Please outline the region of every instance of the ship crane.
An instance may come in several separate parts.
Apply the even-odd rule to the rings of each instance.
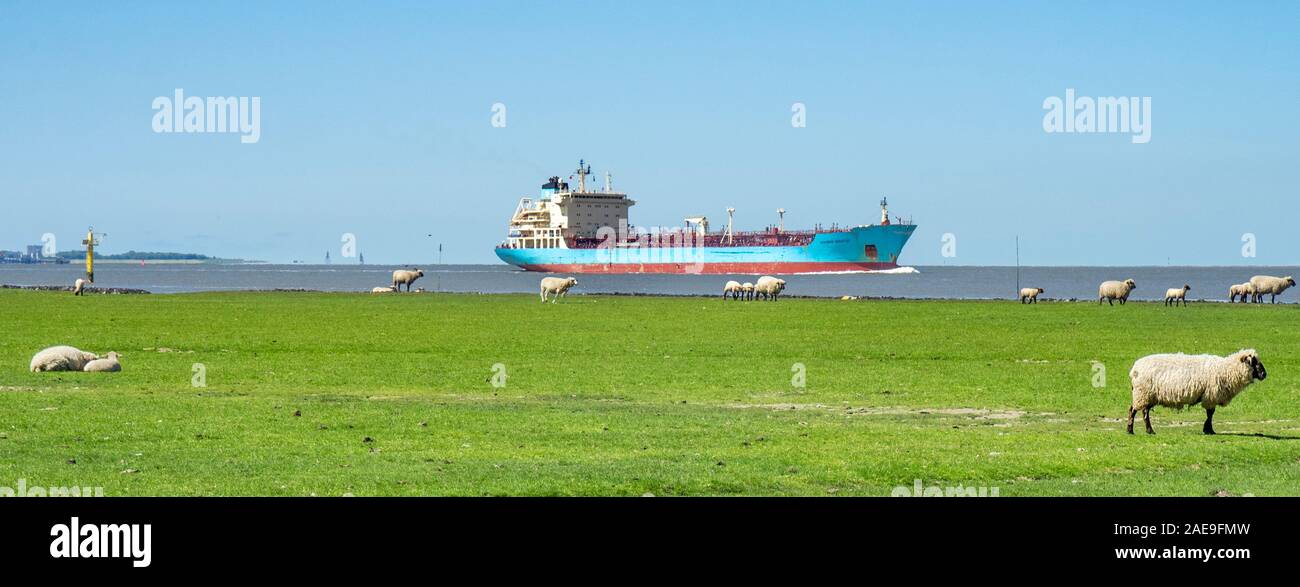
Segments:
[[[784,208],[778,208],[776,211],[779,216],[778,233],[783,232],[783,218],[786,211]]]
[[[728,222],[725,236],[728,244],[734,244],[733,219],[735,208],[733,207],[727,208],[728,218]]]
[[[708,226],[708,221],[707,217],[700,216],[702,217],[690,217],[683,219],[689,229],[693,225],[695,225],[700,236],[702,237],[707,234]]]

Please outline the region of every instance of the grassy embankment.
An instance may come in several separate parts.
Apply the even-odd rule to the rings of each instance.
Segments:
[[[543,306],[532,296],[245,293],[76,297],[60,292],[0,291],[0,485],[103,486],[107,495],[460,495],[537,494],[660,495],[888,495],[896,485],[997,486],[1002,495],[1121,495],[1300,494],[1300,334],[1295,307],[1211,304],[1174,309],[1143,303],[1112,307],[1064,303],[790,300],[773,303],[724,302],[718,299],[579,296]],[[1271,375],[1217,413],[1215,438],[1200,434],[1203,410],[1155,411],[1156,436],[1121,432],[1129,394],[1127,369],[1142,354],[1170,351],[1227,353],[1248,345],[1259,349]],[[53,343],[124,354],[122,374],[27,373],[31,354]],[[1105,387],[1095,388],[1093,360],[1105,366]],[[797,363],[806,368],[806,388],[791,385]],[[207,387],[194,387],[195,363],[204,365]],[[505,387],[493,387],[494,365],[504,366]]]

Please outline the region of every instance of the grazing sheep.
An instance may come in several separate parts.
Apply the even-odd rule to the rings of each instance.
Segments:
[[[1295,280],[1290,276],[1280,278],[1270,276],[1258,275],[1251,278],[1250,282],[1254,289],[1253,301],[1261,303],[1265,294],[1271,294],[1271,303],[1276,303],[1276,296],[1281,294],[1288,288],[1296,285]]]
[[[81,371],[88,363],[100,357],[92,353],[85,352],[70,346],[54,346],[39,351],[32,359],[30,365],[31,372],[55,371]]]
[[[1206,410],[1207,416],[1203,428],[1204,434],[1214,434],[1212,420],[1216,407],[1228,405],[1231,400],[1255,380],[1265,380],[1266,371],[1255,349],[1245,349],[1226,357],[1212,355],[1160,354],[1150,355],[1137,360],[1130,371],[1132,387],[1132,402],[1129,410],[1127,431],[1132,435],[1135,414],[1142,411],[1147,433],[1154,434],[1150,419],[1150,408],[1157,406],[1180,408],[1199,403]]]
[[[401,291],[400,286],[405,283],[408,293],[411,288],[411,284],[416,280],[424,275],[423,271],[418,268],[413,270],[395,270],[392,275],[393,280],[392,285],[393,289],[397,291]]]
[[[1230,303],[1237,301],[1238,296],[1241,296],[1239,301],[1244,303],[1250,301],[1247,296],[1253,299],[1255,290],[1252,284],[1248,282],[1242,284],[1232,285],[1229,290],[1230,299]]]
[[[121,371],[121,366],[119,360],[119,355],[115,352],[109,352],[106,358],[102,358],[90,361],[86,364],[82,370],[88,372],[117,372]]]
[[[1186,292],[1190,290],[1190,286],[1186,284],[1181,288],[1172,288],[1167,290],[1165,297],[1165,305],[1168,306],[1172,303],[1176,307],[1180,300],[1186,307]]]
[[[570,277],[566,278],[552,277],[546,277],[541,280],[540,287],[541,302],[545,303],[550,295],[550,301],[553,303],[561,297],[565,296],[569,289],[577,285],[577,279]]]
[[[767,300],[776,301],[778,296],[784,289],[786,284],[785,280],[776,278],[769,276],[763,276],[758,279],[754,287],[755,296],[761,296]]]
[[[384,287],[376,287],[372,288],[371,292],[372,294],[385,293],[392,293],[396,291],[393,286],[386,286]]]
[[[747,300],[753,300],[755,296],[755,288],[754,283],[746,282],[741,285],[741,289],[742,297]]]
[[[1022,288],[1019,293],[1019,298],[1021,303],[1036,303],[1038,295],[1046,291],[1042,288]]]
[[[723,299],[727,299],[729,295],[734,300],[739,299],[741,294],[743,293],[742,287],[740,283],[735,281],[727,281],[724,287],[722,295]]]
[[[1106,281],[1101,284],[1099,288],[1099,305],[1103,300],[1108,302],[1112,307],[1116,299],[1120,300],[1121,305],[1125,304],[1132,290],[1137,287],[1133,279],[1128,279],[1122,282],[1118,281]]]
[[[83,295],[85,287],[88,282],[84,279],[79,278],[74,282],[74,286],[73,290],[74,296],[79,296]]]
[[[857,296],[845,295],[840,298],[841,301],[850,301],[857,300],[860,298]]]

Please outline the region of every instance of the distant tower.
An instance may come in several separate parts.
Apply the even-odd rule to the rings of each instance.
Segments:
[[[331,262],[330,255],[328,251],[327,251],[325,255],[325,264],[330,266]]]
[[[784,208],[779,208],[776,210],[779,216],[778,232],[783,232],[783,218],[786,211]]]
[[[727,208],[728,218],[728,222],[725,236],[727,240],[728,244],[732,244],[734,240],[733,225],[733,217],[735,210],[734,206],[731,208]]]
[[[890,223],[888,216],[887,205],[887,198],[882,198],[881,203],[880,201],[882,215],[881,220],[881,225],[889,225]]]
[[[359,252],[358,254],[359,262],[360,265],[364,265],[364,254]]]

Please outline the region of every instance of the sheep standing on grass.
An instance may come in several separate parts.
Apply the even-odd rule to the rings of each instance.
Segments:
[[[1167,307],[1172,303],[1176,307],[1180,300],[1186,307],[1186,292],[1190,290],[1190,286],[1186,284],[1181,288],[1172,288],[1167,290],[1164,302]]]
[[[761,296],[767,300],[776,301],[778,296],[784,289],[786,284],[785,280],[776,278],[769,276],[764,276],[759,278],[754,287],[755,296]]]
[[[1208,413],[1202,430],[1206,434],[1214,434],[1212,420],[1216,407],[1228,405],[1231,400],[1255,380],[1265,380],[1266,371],[1255,349],[1246,349],[1225,357],[1213,355],[1160,354],[1150,355],[1137,360],[1130,371],[1132,390],[1132,402],[1129,410],[1127,432],[1132,435],[1135,416],[1138,411],[1142,411],[1147,433],[1154,434],[1150,419],[1150,409],[1156,406],[1180,408],[1199,403]]]
[[[114,352],[109,352],[106,358],[102,358],[90,361],[81,369],[86,372],[117,372],[121,371],[121,367],[118,353]]]
[[[413,270],[395,270],[392,275],[393,280],[392,285],[393,289],[397,291],[401,291],[400,285],[405,284],[409,293],[413,282],[424,275],[423,271],[417,268]]]
[[[1046,291],[1042,288],[1022,288],[1019,293],[1019,298],[1021,303],[1036,303],[1038,295]]]
[[[743,292],[741,284],[735,281],[727,281],[724,287],[722,295],[723,299],[727,299],[729,295],[734,300],[739,299]]]
[[[1107,301],[1112,307],[1116,299],[1120,300],[1121,305],[1125,304],[1132,290],[1136,288],[1135,280],[1128,279],[1122,282],[1118,281],[1106,281],[1101,284],[1099,288],[1099,304],[1103,301]]]
[[[1244,303],[1250,301],[1254,296],[1254,288],[1252,284],[1248,282],[1242,284],[1232,285],[1229,290],[1230,303],[1237,301],[1238,295],[1240,298],[1240,302]],[[1247,299],[1249,295],[1251,299]]]
[[[80,296],[84,294],[85,287],[88,282],[84,279],[78,278],[74,283],[73,292],[75,296]]]
[[[1258,275],[1251,278],[1250,282],[1254,289],[1253,301],[1261,303],[1265,294],[1271,294],[1271,303],[1276,303],[1276,296],[1281,294],[1288,288],[1296,285],[1295,280],[1290,276],[1278,278],[1270,276]]]
[[[540,291],[541,299],[544,304],[547,300],[549,294],[551,303],[566,295],[568,290],[577,285],[577,279],[570,277],[566,278],[552,277],[546,277],[541,280],[540,287]]]
[[[755,288],[754,283],[746,282],[741,285],[741,289],[742,297],[746,300],[753,300],[755,296]]]
[[[88,363],[100,357],[92,353],[85,352],[70,346],[54,346],[39,351],[32,359],[30,365],[31,372],[61,371],[81,371]]]

